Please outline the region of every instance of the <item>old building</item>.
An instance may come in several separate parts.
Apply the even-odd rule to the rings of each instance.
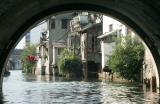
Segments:
[[[58,71],[59,65],[59,56],[63,49],[66,48],[67,48],[67,42],[68,34],[70,31],[70,22],[69,22],[72,18],[74,15],[74,13],[65,13],[63,14],[55,15],[50,18],[49,21],[48,27],[49,31],[49,72],[51,75],[54,74],[58,74],[59,70]]]
[[[145,50],[144,60],[142,72],[143,72],[142,75],[142,80],[143,82],[146,86],[143,87],[151,87],[149,88],[153,91],[154,91],[158,90],[155,88],[159,87],[156,85],[159,85],[159,80],[158,80],[159,78],[157,70],[156,71],[157,67],[155,61],[152,54],[151,53],[149,49],[145,43],[143,41],[143,43]]]
[[[114,42],[113,38],[119,36],[117,35],[123,34],[125,29],[124,28],[123,29],[124,25],[117,21],[107,16],[103,16],[103,34],[101,36],[97,37],[101,42],[101,46],[102,62],[102,69],[107,65],[107,61],[110,55],[111,55],[115,45],[115,40]]]
[[[42,35],[40,38],[40,42],[36,48],[36,51],[38,59],[36,67],[35,74],[41,74],[42,75],[49,74],[49,57],[48,52],[49,46],[48,31],[46,31],[48,30],[44,31],[40,34]]]
[[[103,16],[103,34],[97,37],[101,42],[100,41],[101,47],[101,53],[102,61],[102,65],[101,69],[102,69],[106,66],[108,66],[108,62],[107,62],[109,58],[109,56],[111,56],[116,45],[116,43],[115,39],[118,37],[130,35],[131,35],[133,38],[135,34],[128,28],[124,25],[118,21],[112,18],[107,16]],[[99,75],[102,77],[105,77],[102,75],[105,75],[105,71],[104,73]]]
[[[16,50],[12,50],[14,51],[12,52],[9,60],[12,67],[11,66],[10,70],[14,69],[12,70],[22,70],[23,68],[22,69],[21,57],[21,53],[24,51],[21,49],[14,49]]]
[[[101,45],[102,63],[102,69],[106,66],[108,66],[107,60],[108,61],[110,55],[112,55],[115,45],[116,47],[116,43],[113,39],[119,36],[124,36],[131,35],[133,38],[136,34],[133,31],[121,23],[117,21],[116,20],[106,16],[103,16],[103,34],[98,37],[101,41]],[[156,79],[159,79],[156,65],[152,55],[149,49],[145,43],[141,41],[144,46],[145,52],[144,57],[144,61],[143,68],[141,70],[141,81],[152,88],[155,88],[157,84],[158,85],[159,85],[159,81]],[[103,72],[104,73],[100,75],[103,77],[107,73]],[[150,86],[151,85],[153,86]]]
[[[83,69],[84,75],[86,78],[89,77],[98,77],[98,72],[100,68],[101,64],[101,63],[100,44],[97,38],[101,33],[102,35],[102,26],[101,15],[87,12],[83,12],[81,13],[77,13],[77,17],[76,15],[72,20],[70,24],[71,24],[71,33],[69,34],[69,38],[68,43],[70,50],[72,50],[81,58],[83,65]]]

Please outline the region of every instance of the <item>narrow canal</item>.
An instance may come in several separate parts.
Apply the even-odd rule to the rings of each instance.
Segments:
[[[41,76],[25,75],[20,71],[11,71],[11,75],[9,77],[5,77],[4,79],[3,90],[3,96],[4,96],[2,100],[4,104],[158,104],[159,102],[159,94],[150,92],[145,92],[140,88],[134,84],[124,83],[114,83],[95,80],[88,81],[74,80],[70,81],[64,80],[61,78],[57,78],[46,76]]]

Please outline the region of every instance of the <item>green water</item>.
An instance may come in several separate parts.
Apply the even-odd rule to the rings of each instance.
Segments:
[[[88,81],[83,81],[80,79],[72,80],[68,81],[63,79],[63,78],[44,76],[25,75],[20,71],[11,71],[11,75],[9,77],[5,77],[4,79],[3,90],[3,98],[1,103],[8,104],[159,104],[159,99],[160,101],[159,95],[158,93],[148,92],[144,92],[141,87],[140,89],[137,85],[129,83],[116,83],[105,81],[106,82],[95,80],[97,79],[91,79]]]

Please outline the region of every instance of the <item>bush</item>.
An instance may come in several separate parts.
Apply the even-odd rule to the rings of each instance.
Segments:
[[[23,68],[25,73],[32,73],[32,69],[35,67],[36,61],[34,61],[30,60],[29,56],[35,56],[36,54],[36,46],[34,45],[27,45],[24,49],[21,55],[21,59],[23,64]]]
[[[82,76],[82,63],[80,59],[75,55],[72,53],[67,51],[69,50],[65,49],[64,50],[61,54],[60,57],[60,70],[63,75],[65,75],[70,74],[71,76],[71,74],[75,76]]]
[[[116,72],[120,74],[120,76],[121,76],[126,79],[129,80],[139,81],[140,75],[140,69],[142,68],[144,56],[144,48],[142,44],[142,43],[139,42],[135,39],[137,38],[132,38],[128,36],[127,37],[123,38],[125,37],[120,38],[120,41],[118,41],[118,45],[116,46],[114,51],[112,55],[110,56],[108,61],[109,65],[109,67],[113,70],[111,71]],[[125,40],[123,44],[122,41],[122,40]]]

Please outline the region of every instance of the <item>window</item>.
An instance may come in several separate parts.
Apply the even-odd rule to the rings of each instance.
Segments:
[[[67,19],[62,19],[62,29],[67,29]]]
[[[113,31],[113,24],[110,24],[109,27],[109,32]]]
[[[60,53],[65,49],[63,48],[58,48],[58,55],[62,54]]]
[[[51,29],[55,29],[55,19],[52,19],[51,22]]]

